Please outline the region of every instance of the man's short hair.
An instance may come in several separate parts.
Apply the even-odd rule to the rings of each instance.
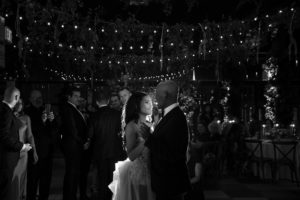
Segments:
[[[95,94],[95,100],[99,102],[104,101],[106,102],[109,101],[110,97],[110,91],[107,89],[100,89],[102,90],[97,90],[97,92]]]
[[[117,96],[116,97],[120,98],[118,94],[116,92],[112,92],[114,93],[111,93],[110,98]]]
[[[128,87],[124,87],[119,90],[120,91],[127,90],[130,94],[131,92],[131,91]]]
[[[66,91],[66,95],[67,97],[70,96],[70,98],[73,94],[73,92],[80,92],[82,91],[78,88],[73,86],[72,87],[68,87]]]

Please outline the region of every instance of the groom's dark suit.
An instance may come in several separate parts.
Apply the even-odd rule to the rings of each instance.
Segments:
[[[76,199],[77,188],[80,184],[80,191],[81,195],[84,195],[86,187],[85,182],[85,175],[84,170],[85,166],[84,155],[84,151],[83,146],[87,139],[87,125],[81,113],[74,106],[69,103],[67,103],[62,106],[60,111],[61,119],[62,149],[65,157],[66,169],[64,180],[63,197],[64,200],[71,200]]]
[[[14,169],[19,159],[20,154],[20,150],[22,149],[23,144],[19,140],[19,133],[16,119],[13,114],[12,109],[6,104],[0,101],[0,200],[6,200],[11,183]]]
[[[186,154],[188,143],[188,130],[185,116],[178,106],[177,106],[164,116],[157,125],[152,135],[150,135],[145,144],[150,150],[151,178],[152,188],[156,194],[157,199],[170,199],[184,193],[190,189],[190,184],[188,172],[186,164]]]

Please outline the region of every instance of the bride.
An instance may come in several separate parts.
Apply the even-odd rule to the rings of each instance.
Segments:
[[[150,127],[150,123],[146,121],[147,116],[151,115],[153,106],[152,104],[152,100],[149,95],[141,92],[137,92],[132,94],[123,108],[122,121],[123,137],[128,157],[126,160],[116,163],[112,183],[108,186],[113,194],[113,200],[154,200],[155,198],[154,194],[151,189],[149,161],[149,150],[144,145],[145,140],[141,134],[141,129],[144,124],[148,124]]]

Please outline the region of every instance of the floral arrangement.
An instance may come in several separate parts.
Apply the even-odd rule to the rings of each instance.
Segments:
[[[179,100],[179,104],[181,108],[186,115],[191,112],[192,112],[196,109],[197,105],[197,103],[193,97],[188,95],[182,94],[180,94]]]
[[[266,100],[266,104],[264,105],[265,109],[265,117],[266,119],[270,119],[273,123],[276,123],[276,118],[275,114],[276,110],[276,100],[278,97],[278,88],[270,83],[265,87],[265,89],[264,96]],[[270,57],[263,66],[264,73],[263,74],[263,80],[266,81],[275,81],[277,78],[278,66],[274,57]]]
[[[270,85],[267,85],[265,90],[265,94],[264,95],[266,99],[266,104],[264,105],[265,109],[265,118],[268,119],[270,119],[274,124],[276,121],[276,114],[275,116],[276,108],[276,99],[277,99],[279,95],[278,94],[278,88],[274,86]]]
[[[269,81],[276,80],[277,75],[278,71],[278,65],[276,63],[276,59],[274,57],[270,57],[266,62],[266,63],[262,65],[263,71],[263,81]]]
[[[220,104],[223,106],[224,110],[224,121],[227,122],[228,120],[228,100],[230,96],[230,83],[225,81],[223,82],[222,83],[222,89],[227,92],[225,94],[223,97],[220,101]]]

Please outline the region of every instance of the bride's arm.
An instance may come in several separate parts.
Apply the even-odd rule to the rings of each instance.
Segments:
[[[133,124],[129,124],[125,129],[126,143],[126,149],[128,157],[131,161],[135,160],[136,158],[140,156],[145,147],[144,145],[144,141],[138,141],[137,133],[137,129],[136,128]]]
[[[31,145],[33,149],[34,163],[34,164],[37,163],[38,159],[38,157],[36,149],[34,137],[32,133],[31,122],[31,121],[30,117],[26,115],[27,125],[27,139]]]

